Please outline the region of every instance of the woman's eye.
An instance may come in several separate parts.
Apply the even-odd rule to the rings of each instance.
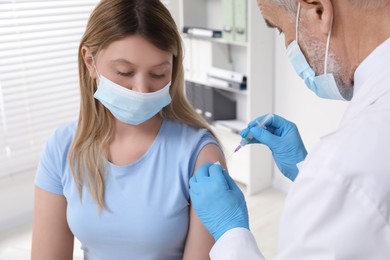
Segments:
[[[131,76],[135,73],[131,72],[123,72],[117,71],[117,74],[122,76],[127,77]]]
[[[151,74],[151,77],[157,79],[163,78],[165,75],[163,74]]]

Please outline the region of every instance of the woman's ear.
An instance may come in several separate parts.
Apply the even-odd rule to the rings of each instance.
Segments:
[[[304,10],[309,13],[307,17],[310,17],[310,24],[318,24],[321,33],[328,35],[328,34],[331,29],[333,18],[334,13],[333,12],[333,6],[330,0],[299,0],[302,9],[306,9]]]
[[[97,73],[95,68],[96,64],[94,64],[93,56],[88,47],[84,46],[82,46],[81,51],[84,63],[86,66],[92,79],[97,79],[98,77]]]

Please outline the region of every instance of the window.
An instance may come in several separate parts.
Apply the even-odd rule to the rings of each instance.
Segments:
[[[44,144],[54,129],[62,124],[77,120],[79,106],[79,89],[77,59],[78,46],[89,16],[98,0],[0,0],[0,178],[11,175],[24,173],[29,174],[34,173]]]

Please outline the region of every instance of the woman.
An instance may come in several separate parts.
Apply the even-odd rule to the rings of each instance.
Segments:
[[[48,141],[42,155],[36,178],[35,204],[33,230],[32,259],[72,259],[74,236],[81,241],[85,259],[208,259],[208,253],[214,242],[189,204],[189,179],[198,167],[206,162],[224,161],[220,148],[211,131],[203,120],[190,106],[183,94],[183,75],[181,39],[174,22],[168,11],[159,0],[102,0],[92,13],[79,48],[79,63],[81,104],[78,122],[59,128]]]

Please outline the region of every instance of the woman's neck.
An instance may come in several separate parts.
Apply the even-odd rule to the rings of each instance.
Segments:
[[[139,125],[131,125],[123,123],[115,119],[115,126],[113,138],[111,140],[108,150],[107,158],[112,164],[123,166],[128,165],[136,161],[144,155],[153,143],[161,127],[162,122],[162,118],[157,115],[151,119]]]
[[[162,122],[162,118],[158,115],[157,115],[150,119],[145,122],[138,125],[132,125],[124,123],[116,119],[115,118],[114,129],[114,136],[119,139],[128,138],[129,136],[144,135],[156,134],[160,128]]]

